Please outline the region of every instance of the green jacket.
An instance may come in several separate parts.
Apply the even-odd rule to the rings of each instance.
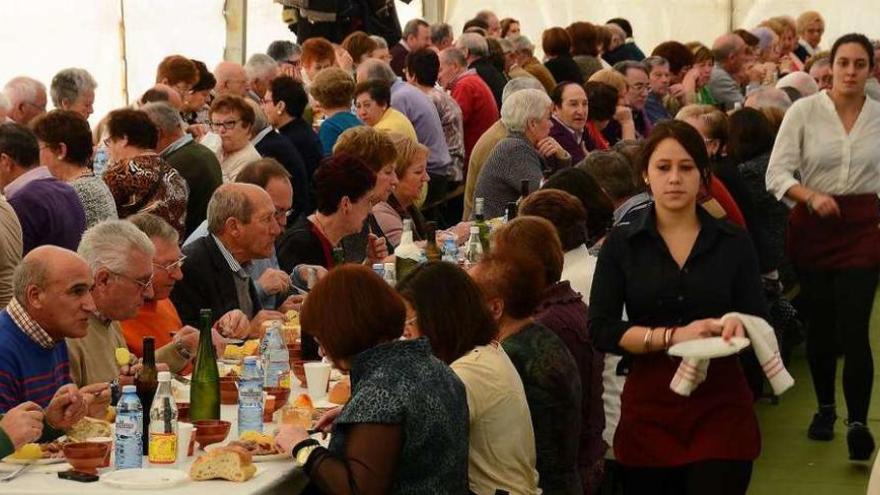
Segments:
[[[48,425],[44,417],[42,435],[38,441],[40,443],[50,442],[66,434],[63,431],[55,429]],[[16,451],[10,439],[4,430],[0,427],[0,460]],[[0,419],[2,419],[3,415],[0,415]]]

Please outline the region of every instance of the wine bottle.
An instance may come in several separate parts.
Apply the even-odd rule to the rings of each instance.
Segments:
[[[190,396],[190,417],[192,421],[203,419],[220,419],[220,392],[219,375],[216,356],[211,336],[212,320],[212,313],[210,309],[202,309],[200,313],[201,324],[198,349],[191,381]]]
[[[153,337],[148,336],[143,338],[143,351],[142,368],[135,380],[136,391],[145,413],[143,416],[143,432],[149,431],[150,418],[148,413],[152,404],[158,385],[158,373],[155,362],[155,341]],[[143,455],[148,455],[148,442],[143,441]]]

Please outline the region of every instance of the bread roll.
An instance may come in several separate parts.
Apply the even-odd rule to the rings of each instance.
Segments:
[[[343,379],[335,384],[330,391],[329,394],[328,400],[333,403],[343,405],[347,403],[350,398],[351,392],[351,385],[349,379]]]
[[[247,481],[254,476],[256,469],[252,462],[252,458],[250,454],[240,449],[228,447],[223,447],[211,451],[201,456],[194,461],[190,469],[190,477],[195,481],[201,481],[215,479],[222,479],[239,482]]]
[[[74,441],[81,442],[93,437],[112,437],[110,422],[102,420],[88,417],[84,417],[80,421],[73,425],[67,433],[68,438]]]

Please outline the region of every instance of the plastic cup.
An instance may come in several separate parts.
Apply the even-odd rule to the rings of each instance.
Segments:
[[[318,361],[314,362],[308,362],[304,363],[304,368],[307,384],[308,392],[312,399],[317,401],[326,397],[328,392],[328,387],[331,368],[331,364],[323,362]]]
[[[190,446],[191,440],[193,438],[195,427],[192,423],[178,422],[178,429],[177,456],[178,463],[184,460],[191,454]]]

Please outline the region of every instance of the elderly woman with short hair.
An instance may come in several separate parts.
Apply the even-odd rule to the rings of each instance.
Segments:
[[[80,68],[68,68],[60,71],[53,77],[50,88],[50,95],[54,105],[57,109],[74,111],[86,120],[94,111],[95,90],[98,85],[89,72]]]
[[[425,239],[426,231],[425,220],[416,204],[424,185],[430,180],[427,171],[427,158],[429,154],[429,149],[416,141],[400,134],[389,134],[397,150],[397,159],[395,169],[399,182],[390,196],[384,201],[380,202],[373,206],[373,213],[379,225],[393,247],[399,245],[403,229],[403,219],[409,219],[413,220],[413,239],[418,240]]]
[[[516,202],[520,195],[521,181],[528,181],[530,192],[538,189],[546,171],[552,168],[547,166],[547,160],[559,160],[563,155],[568,156],[557,142],[549,136],[551,125],[550,117],[552,106],[552,102],[548,95],[542,91],[534,89],[525,89],[508,97],[501,108],[501,119],[510,134],[498,143],[484,165],[477,180],[474,197],[484,199],[484,214],[488,218],[501,216],[507,203]]]
[[[254,125],[256,116],[253,108],[241,97],[227,95],[219,98],[213,102],[210,113],[212,130],[221,136],[222,146],[218,153],[224,183],[233,182],[238,173],[244,166],[261,158],[259,153],[251,142],[251,132]]]
[[[43,116],[38,117],[33,126],[33,130],[39,142],[40,148],[40,163],[46,166],[55,178],[68,183],[74,188],[82,203],[85,211],[87,228],[103,220],[118,218],[115,201],[106,183],[94,174],[89,166],[93,149],[91,132],[88,123],[82,115],[70,110],[54,110]]]
[[[152,213],[170,223],[182,237],[185,231],[185,218],[188,199],[188,188],[182,176],[154,151],[158,141],[158,131],[145,112],[120,108],[110,113],[107,122],[108,137],[105,141],[109,155],[110,162],[102,177],[114,197],[119,217],[124,219],[133,214],[144,212]]]
[[[318,136],[322,146],[324,156],[329,156],[332,152],[339,135],[349,128],[358,126],[363,124],[350,110],[355,88],[355,81],[349,73],[339,67],[331,67],[318,73],[309,88],[309,92],[315,101],[314,109],[322,113],[325,118],[318,131]]]

